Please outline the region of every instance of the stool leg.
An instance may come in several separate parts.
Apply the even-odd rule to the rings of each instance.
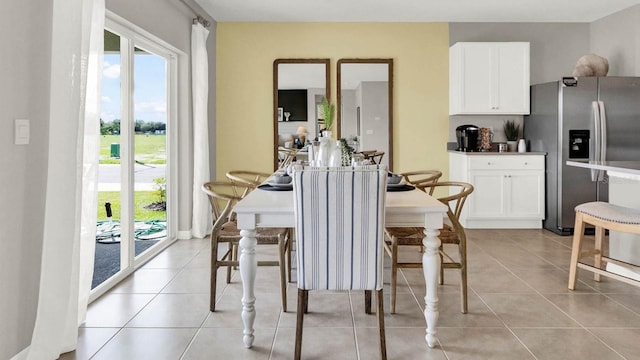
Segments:
[[[582,217],[583,217],[582,213],[575,213],[575,219],[574,232],[570,265],[569,277],[568,284],[568,288],[574,291],[576,282],[577,274],[577,265],[579,257],[581,252],[582,240],[584,236],[584,223]]]
[[[595,232],[595,249],[599,251],[594,255],[594,266],[600,270],[602,263],[602,245],[605,233],[605,229],[602,227],[596,227]],[[600,274],[594,272],[594,280],[600,282]]]

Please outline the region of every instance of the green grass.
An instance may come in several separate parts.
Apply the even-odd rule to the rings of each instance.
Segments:
[[[158,211],[148,210],[143,207],[160,200],[156,191],[135,191],[135,203],[134,207],[135,215],[135,221],[166,220],[166,211]],[[120,220],[120,191],[100,191],[98,194],[98,221],[102,221],[107,220],[105,206],[105,202],[110,202],[112,211],[112,220]]]
[[[147,164],[166,164],[166,135],[152,135],[136,134],[134,139],[135,143],[135,160]],[[111,143],[120,143],[120,135],[101,135],[100,146],[100,164],[119,164],[121,160],[111,157]],[[122,153],[122,148],[120,148],[120,152]]]

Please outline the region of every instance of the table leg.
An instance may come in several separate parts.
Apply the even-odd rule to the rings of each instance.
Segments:
[[[422,242],[425,248],[422,260],[426,287],[425,306],[424,314],[427,324],[425,337],[428,347],[434,348],[437,342],[436,333],[436,327],[439,315],[438,308],[437,282],[440,271],[440,265],[439,249],[441,242],[438,236],[440,230],[428,229],[424,229],[425,237]]]
[[[241,230],[240,234],[242,238],[239,243],[240,250],[239,265],[243,288],[242,307],[242,319],[244,327],[243,332],[243,342],[246,348],[250,348],[253,344],[254,338],[255,304],[254,286],[257,269],[257,261],[255,253],[257,242],[255,229],[250,230]]]

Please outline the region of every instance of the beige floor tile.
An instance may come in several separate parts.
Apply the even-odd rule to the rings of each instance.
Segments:
[[[192,343],[187,350],[182,359],[187,360],[196,360],[200,359],[204,360],[219,359],[237,359],[250,360],[269,359],[270,356],[276,329],[269,329],[263,328],[256,331],[253,346],[248,349],[243,346],[243,333],[241,328],[202,328],[197,333]]]
[[[578,293],[594,293],[597,291],[583,283],[579,283],[575,290],[568,290],[568,279],[569,275],[568,271],[557,269],[535,269],[517,268],[511,270],[513,273],[537,291],[544,294],[555,294]]]
[[[467,297],[468,299],[468,311],[465,315],[461,311],[461,299],[459,293],[444,293],[439,295],[439,316],[438,327],[496,327],[505,328],[504,324],[479,297],[473,292],[469,292]]]
[[[638,295],[628,294],[607,294],[607,296],[617,302],[626,307],[632,311],[640,315],[640,301]]]
[[[494,328],[440,328],[437,334],[442,349],[449,360],[470,360],[487,359],[496,360],[535,359],[529,352],[508,329]]]
[[[542,296],[535,294],[481,294],[480,296],[494,313],[509,327],[579,327],[579,325]]]
[[[76,360],[89,359],[115,335],[121,328],[79,328],[77,349],[75,351],[63,354],[60,358],[60,360]]]
[[[426,324],[422,309],[419,305],[418,301],[410,294],[397,294],[396,314],[390,314],[389,299],[388,295],[384,297],[385,319],[385,323],[387,327],[410,327],[425,328]],[[353,312],[353,316],[356,327],[377,327],[377,320],[375,310],[375,298],[372,302],[372,314],[365,314],[363,295],[359,292],[352,292]]]
[[[150,293],[155,294],[161,291],[180,271],[180,269],[163,269],[141,268],[136,271],[111,290],[110,293]]]
[[[441,348],[429,348],[426,343],[425,338],[425,328],[404,327],[400,328],[387,327],[385,331],[387,359],[423,359],[444,360],[447,358]],[[356,328],[356,334],[360,359],[380,359],[379,338],[379,332],[377,327],[368,327],[366,328]]]
[[[241,320],[242,306],[241,300],[242,296],[242,290],[237,288],[226,288],[221,298],[217,303],[215,312],[209,312],[206,320],[202,327],[223,328],[242,328],[243,325]],[[266,328],[275,328],[278,324],[280,318],[282,314],[281,302],[279,292],[275,295],[267,296],[256,296],[255,310],[256,316],[254,326],[255,329]],[[293,308],[295,311],[295,303],[292,303]]]
[[[574,291],[567,290],[569,252],[572,237],[562,237],[545,230],[468,230],[469,314],[460,314],[460,278],[457,270],[446,270],[445,285],[438,286],[439,300],[438,347],[429,350],[424,341],[426,323],[423,314],[425,287],[422,269],[400,269],[396,315],[389,314],[389,288],[390,262],[385,258],[384,283],[385,319],[389,359],[531,359],[535,358],[514,334],[528,344],[538,359],[553,358],[554,348],[553,337],[579,343],[592,336],[599,345],[587,344],[588,356],[616,359],[614,350],[629,359],[638,359],[638,338],[640,327],[640,289],[609,279],[596,283],[589,272],[580,271],[578,288]],[[218,269],[217,312],[209,312],[209,239],[178,240],[136,273],[90,306],[86,325],[81,330],[78,351],[63,355],[64,360],[87,358],[100,349],[96,359],[181,359],[210,359],[213,352],[225,359],[292,359],[295,333],[297,293],[294,262],[294,282],[287,285],[288,313],[281,310],[279,267],[259,267],[255,281],[256,312],[254,348],[246,350],[242,344],[242,284],[239,271],[233,269],[231,285],[225,283],[226,269]],[[375,314],[365,315],[363,291],[351,292],[310,292],[309,313],[305,317],[303,359],[379,359],[377,323]],[[275,246],[262,246],[257,249],[258,259],[274,259],[277,252]],[[420,260],[421,254],[417,249],[401,249],[408,256]],[[593,236],[586,241],[592,246]]]
[[[191,327],[196,328],[200,327],[206,318],[209,311],[208,304],[208,296],[201,294],[159,294],[138,314],[127,324],[127,327]]]
[[[351,300],[348,292],[344,291],[339,292],[309,291],[308,313],[304,316],[304,323],[305,327],[353,327],[353,320],[351,310]],[[279,327],[290,327],[295,328],[296,324],[296,303],[293,303],[289,312],[280,319]],[[363,295],[356,294],[353,301],[359,302],[363,299]]]
[[[172,247],[169,247],[152,259],[145,264],[142,268],[149,269],[166,269],[177,268],[179,269],[185,266],[197,255],[198,251],[194,250],[186,249],[182,249],[178,251],[173,250]]]
[[[589,329],[592,333],[603,341],[617,352],[622,355],[628,360],[640,360],[640,342],[637,340],[640,339],[640,329],[616,329],[593,328]]]
[[[86,320],[83,326],[88,327],[122,327],[147,305],[156,295],[154,294],[115,294],[107,293],[89,305]]]
[[[354,332],[354,328],[328,327],[318,327],[306,326],[306,315],[305,318],[305,325],[303,329],[302,352],[302,359],[309,360],[331,359],[334,360],[353,360],[358,359],[357,354]],[[279,328],[277,332],[273,351],[272,360],[292,359],[295,347],[295,328]]]
[[[516,335],[538,359],[553,360],[582,360],[623,359],[622,357],[600,341],[594,336],[584,329],[517,329],[512,329]]]
[[[210,286],[210,276],[211,272],[209,268],[185,268],[174,277],[170,283],[162,289],[161,293],[191,293],[208,294]],[[219,278],[224,284],[226,280],[226,277],[224,276]]]
[[[533,293],[535,290],[529,286],[522,280],[514,275],[507,269],[504,267],[499,267],[494,266],[468,272],[468,285],[480,294],[485,293]]]
[[[185,351],[191,340],[195,334],[198,328],[169,329],[154,328],[124,328],[91,359],[96,360],[131,359],[142,360],[175,360],[180,358]]]
[[[599,294],[577,294],[557,295],[553,294],[551,295],[544,295],[552,302],[583,326],[588,327],[611,327],[613,323],[618,327],[636,327],[640,328],[640,316],[606,296]]]

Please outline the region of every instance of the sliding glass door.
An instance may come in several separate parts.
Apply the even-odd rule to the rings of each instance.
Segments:
[[[171,230],[175,225],[171,215],[175,204],[168,200],[174,188],[170,170],[172,163],[171,142],[174,117],[176,65],[177,56],[165,47],[141,35],[125,24],[107,19],[104,34],[104,66],[102,84],[101,144],[99,174],[98,215],[95,260],[92,297],[97,297],[154,255],[176,238]]]

